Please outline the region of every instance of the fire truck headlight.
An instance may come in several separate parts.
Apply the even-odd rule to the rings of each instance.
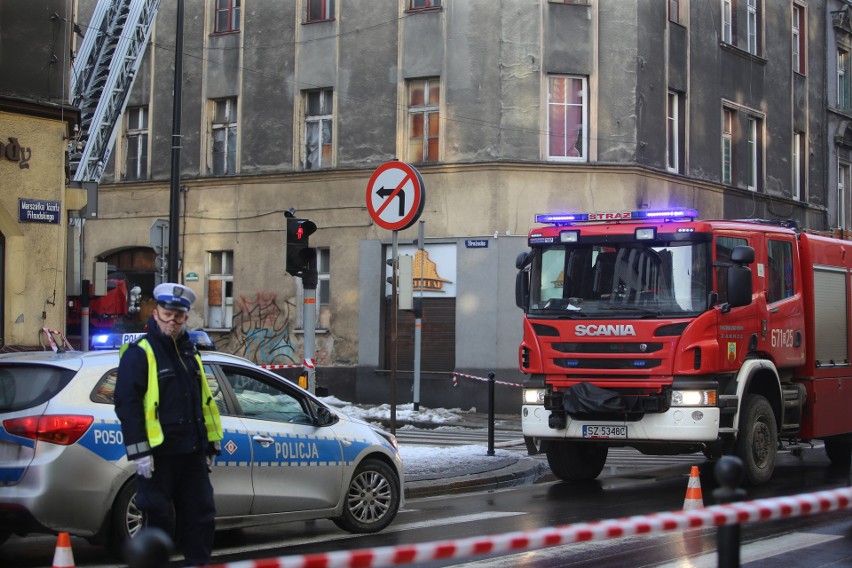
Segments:
[[[716,392],[713,390],[676,390],[672,392],[672,406],[716,406]]]
[[[543,405],[546,391],[541,388],[528,388],[523,390],[523,404],[530,404]]]

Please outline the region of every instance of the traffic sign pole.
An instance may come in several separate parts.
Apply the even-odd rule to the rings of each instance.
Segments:
[[[398,314],[398,231],[394,230],[392,233],[392,279],[391,338],[391,362],[390,426],[391,434],[395,435],[396,427],[397,378],[397,348]]]
[[[422,212],[425,201],[425,185],[419,172],[409,164],[394,160],[379,166],[371,176],[366,189],[366,201],[368,213],[375,224],[382,228],[392,231],[392,258],[390,264],[392,268],[392,290],[390,356],[391,375],[390,394],[390,432],[395,434],[396,422],[397,378],[397,329],[399,300],[398,295],[399,262],[398,253],[398,231],[406,229],[417,221]]]

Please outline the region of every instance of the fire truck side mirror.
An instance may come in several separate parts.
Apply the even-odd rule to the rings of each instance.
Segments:
[[[516,277],[515,296],[517,306],[526,312],[529,304],[530,292],[530,279],[529,270],[518,270]]]
[[[531,263],[533,255],[533,251],[526,251],[520,253],[516,258],[516,269],[521,270]]]
[[[752,298],[752,270],[746,265],[754,262],[754,249],[747,246],[737,246],[732,250],[731,259],[734,264],[729,268],[727,276],[727,290],[728,308],[732,308],[750,305]]]

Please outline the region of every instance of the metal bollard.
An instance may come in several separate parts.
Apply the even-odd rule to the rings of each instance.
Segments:
[[[714,467],[714,474],[720,486],[713,491],[713,496],[719,504],[728,503],[741,500],[746,496],[745,490],[739,487],[744,477],[743,464],[739,457],[732,456],[722,456]],[[733,524],[717,527],[717,552],[719,568],[740,568],[740,524]]]
[[[174,547],[171,538],[161,529],[150,527],[144,527],[126,543],[124,549],[124,556],[129,568],[163,568],[169,566],[169,557]]]
[[[495,412],[494,414],[495,396],[495,374],[492,370],[488,375],[489,382],[488,383],[488,444],[487,455],[491,456],[495,455],[494,446]]]

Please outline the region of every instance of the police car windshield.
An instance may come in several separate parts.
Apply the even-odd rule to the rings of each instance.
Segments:
[[[609,245],[556,245],[536,249],[530,272],[531,280],[529,314],[566,318],[639,319],[652,317],[690,317],[707,310],[710,275],[709,246],[702,242],[683,242],[671,243],[639,241]]]

